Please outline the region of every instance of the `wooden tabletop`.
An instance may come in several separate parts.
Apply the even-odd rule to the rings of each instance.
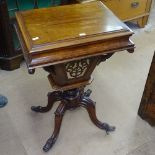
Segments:
[[[129,38],[133,33],[129,28],[116,17],[112,13],[102,2],[99,1],[89,2],[89,3],[69,5],[48,8],[38,9],[20,12],[16,12],[16,16],[19,28],[17,30],[24,54],[27,61],[28,67],[33,68],[40,66],[45,65],[53,64],[71,60],[71,59],[89,56],[96,54],[101,51],[94,50],[89,53],[89,49],[87,52],[81,51],[74,53],[78,48],[79,46],[83,46],[94,43],[99,41],[103,41],[108,40],[112,38],[124,37]],[[128,42],[129,43],[124,44],[124,48],[128,46],[128,45],[133,47],[133,44]],[[72,48],[73,55],[68,51]],[[77,49],[73,49],[74,46]],[[123,48],[122,45],[120,48]]]

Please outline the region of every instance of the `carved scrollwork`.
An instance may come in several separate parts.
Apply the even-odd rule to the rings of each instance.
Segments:
[[[79,60],[66,63],[65,67],[67,74],[68,79],[76,78],[81,77],[84,75],[88,68],[90,63],[90,59],[81,59],[83,60]]]

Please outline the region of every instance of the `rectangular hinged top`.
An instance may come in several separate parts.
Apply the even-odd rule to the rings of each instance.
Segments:
[[[90,52],[86,48],[87,52],[81,51],[82,50],[76,51],[80,46],[84,46],[87,44],[91,44],[96,42],[101,41],[107,40],[112,38],[125,37],[132,35],[132,31],[128,29],[128,27],[113,15],[109,9],[105,7],[103,3],[99,1],[89,2],[89,3],[69,5],[48,8],[29,10],[30,11],[17,12],[16,16],[18,24],[17,31],[23,50],[25,57],[27,61],[28,67],[33,68],[38,66],[47,65],[55,63],[59,63],[64,61],[68,61],[75,58],[90,56],[101,51],[94,50]],[[68,51],[72,48],[73,55]],[[72,47],[76,47],[74,51]]]

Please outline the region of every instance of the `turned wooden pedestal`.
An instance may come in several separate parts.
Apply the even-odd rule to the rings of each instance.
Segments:
[[[115,52],[128,50],[131,54],[134,50],[134,45],[129,39],[133,32],[110,12],[100,1],[96,1],[88,3],[64,6],[45,9],[41,9],[22,12],[18,12],[16,15],[18,26],[16,29],[21,45],[28,68],[30,74],[34,74],[37,67],[41,67],[49,73],[48,78],[52,87],[55,91],[48,94],[48,103],[46,107],[36,106],[32,106],[32,110],[36,112],[42,112],[40,113],[48,112],[56,101],[60,101],[58,107],[55,113],[55,126],[53,134],[47,141],[43,149],[46,153],[53,145],[55,143],[59,133],[63,116],[66,110],[74,109],[81,106],[86,108],[93,123],[99,128],[104,130],[108,133],[115,130],[115,127],[99,121],[96,116],[95,107],[95,102],[89,98],[91,93],[91,90],[84,91],[85,86],[92,82],[92,74],[96,66],[112,56]]]

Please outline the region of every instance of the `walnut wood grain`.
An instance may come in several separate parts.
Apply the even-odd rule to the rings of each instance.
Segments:
[[[150,125],[155,126],[155,54],[154,54],[150,68],[150,69],[147,80],[145,86],[143,94],[140,105],[138,112],[139,116],[148,122]]]
[[[91,91],[89,90],[84,93],[84,87],[90,82],[91,76],[96,66],[110,58],[115,52],[126,50],[130,53],[134,51],[134,43],[130,40],[130,36],[134,33],[118,19],[99,1],[89,2],[91,3],[71,5],[59,7],[21,12],[16,14],[18,25],[16,28],[26,61],[30,73],[34,73],[36,67],[41,67],[49,73],[48,79],[52,87],[59,90],[48,94],[48,103],[46,107],[36,106],[31,107],[33,111],[42,113],[50,110],[55,102],[56,100],[61,102],[55,113],[55,126],[53,134],[47,141],[43,149],[46,153],[53,146],[57,139],[60,129],[63,116],[66,110],[74,109],[81,106],[86,108],[93,123],[98,127],[106,131],[107,133],[115,130],[115,127],[111,126],[106,123],[103,123],[97,119],[94,102],[89,98]]]
[[[16,15],[19,27],[17,29],[23,50],[29,69],[57,64],[77,59],[82,58],[98,55],[100,55],[114,51],[116,52],[121,50],[132,49],[134,48],[134,44],[128,39],[133,33],[130,29],[112,14],[100,1],[82,4],[78,4],[42,9],[21,12],[17,12]]]

